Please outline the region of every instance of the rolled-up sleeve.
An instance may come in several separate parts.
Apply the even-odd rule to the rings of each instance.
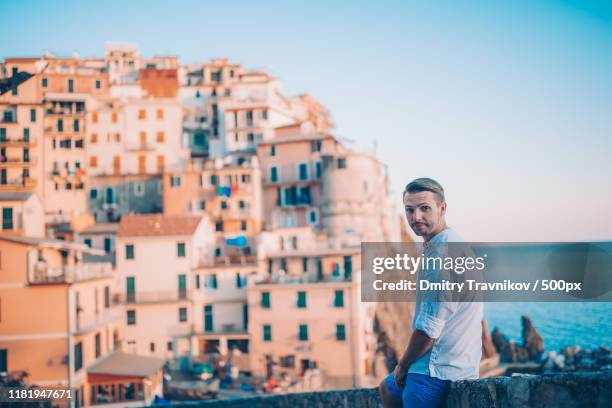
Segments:
[[[422,331],[426,333],[428,337],[435,339],[439,338],[446,323],[456,309],[456,305],[455,302],[423,302],[415,320],[414,328]]]

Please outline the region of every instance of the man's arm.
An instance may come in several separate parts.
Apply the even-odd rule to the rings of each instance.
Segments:
[[[404,387],[408,369],[414,362],[432,348],[436,340],[429,337],[424,331],[417,329],[412,334],[407,348],[394,371],[396,383],[400,389]]]

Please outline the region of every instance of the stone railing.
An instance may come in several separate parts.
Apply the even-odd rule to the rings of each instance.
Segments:
[[[460,381],[452,384],[447,397],[446,408],[474,408],[507,407],[529,408],[534,407],[606,407],[612,399],[612,370],[596,372],[559,373],[539,376],[523,375],[508,377],[499,377],[469,381]],[[377,389],[362,389],[269,395],[225,400],[180,402],[164,405],[171,408],[188,407],[228,407],[236,408],[249,407],[258,408],[262,407],[283,408],[314,407],[382,407]]]

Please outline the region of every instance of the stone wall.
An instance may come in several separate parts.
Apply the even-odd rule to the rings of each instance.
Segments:
[[[612,370],[596,372],[568,373],[550,375],[534,376],[523,375],[510,377],[500,377],[470,381],[461,381],[452,384],[447,400],[447,408],[465,408],[516,407],[520,408],[551,407],[608,407],[612,398]],[[350,390],[270,395],[221,401],[207,401],[174,403],[167,406],[174,408],[192,407],[255,408],[282,408],[367,407],[381,407],[377,389],[357,389]]]

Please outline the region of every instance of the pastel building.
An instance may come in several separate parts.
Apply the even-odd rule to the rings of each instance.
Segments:
[[[285,250],[267,254],[269,273],[249,281],[248,292],[250,346],[250,358],[252,373],[257,376],[278,378],[284,374],[301,383],[301,389],[333,389],[370,386],[370,353],[375,346],[375,338],[373,332],[373,311],[371,306],[360,302],[359,270],[360,247],[299,249],[294,250]],[[313,373],[317,373],[316,380],[308,380]]]
[[[0,323],[0,372],[26,371],[29,382],[41,386],[58,386],[75,388],[75,404],[85,406],[118,402],[134,405],[141,405],[152,400],[155,395],[161,395],[161,371],[163,360],[142,362],[136,355],[127,359],[120,351],[123,338],[121,331],[122,310],[112,293],[113,273],[109,263],[88,263],[83,261],[83,254],[96,252],[81,244],[49,239],[2,235],[0,237],[0,300],[2,304],[2,319]],[[138,364],[148,364],[150,371],[143,376],[141,372],[136,372]],[[107,367],[102,376],[95,367]],[[115,361],[113,367],[109,366],[108,361]]]
[[[165,358],[181,358],[187,361],[197,350],[194,334],[203,329],[204,311],[197,290],[202,285],[195,273],[196,268],[211,259],[215,239],[212,227],[206,217],[199,216],[126,215],[121,220],[117,237],[117,252],[116,261],[120,284],[121,298],[125,304],[124,329],[127,351],[142,355],[150,355]]]
[[[33,237],[45,237],[44,224],[44,211],[42,203],[40,199],[35,193],[24,191],[22,192],[0,192],[0,208],[2,212],[2,223],[0,227],[0,234],[12,234]]]

